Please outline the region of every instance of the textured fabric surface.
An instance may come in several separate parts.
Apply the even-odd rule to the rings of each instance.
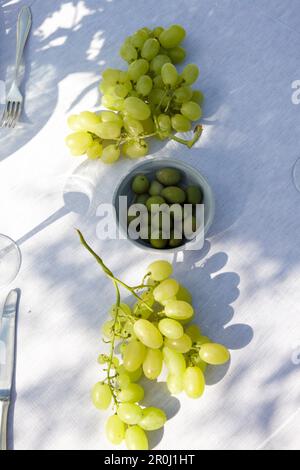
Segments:
[[[300,345],[300,243],[300,195],[292,183],[292,168],[300,153],[300,107],[292,104],[292,82],[300,78],[300,10],[298,1],[178,0],[73,0],[47,1],[36,0],[32,2],[33,26],[26,52],[23,88],[27,99],[21,125],[14,133],[0,128],[0,231],[19,241],[23,258],[21,271],[14,284],[23,291],[19,315],[15,394],[10,416],[10,446],[16,449],[110,449],[102,431],[106,415],[93,410],[88,390],[98,378],[97,356],[100,350],[100,327],[108,306],[114,302],[114,288],[79,244],[73,229],[79,226],[113,271],[130,283],[136,284],[148,263],[159,256],[143,252],[124,240],[101,241],[96,238],[97,219],[92,211],[86,216],[63,210],[63,188],[78,184],[68,176],[74,172],[92,180],[87,190],[95,208],[99,201],[109,201],[117,181],[128,168],[125,163],[111,167],[82,165],[81,159],[71,159],[64,145],[66,116],[71,112],[97,108],[97,84],[101,71],[108,65],[121,66],[117,51],[123,38],[140,27],[180,22],[187,28],[188,61],[200,64],[199,85],[206,95],[204,114],[205,131],[202,140],[190,151],[176,144],[152,147],[152,156],[179,158],[192,164],[208,178],[216,197],[216,217],[203,251],[183,253],[182,259],[172,255],[164,256],[173,262],[175,274],[191,289],[203,332],[232,349],[231,367],[209,370],[207,391],[201,401],[170,397],[163,382],[147,386],[147,403],[162,405],[170,418],[163,433],[151,433],[151,444],[158,449],[294,449],[300,447],[300,409],[298,352]],[[2,0],[0,11],[0,78],[1,108],[3,104],[4,81],[9,79],[14,58],[17,11],[24,2]],[[3,302],[9,287],[0,291]]]

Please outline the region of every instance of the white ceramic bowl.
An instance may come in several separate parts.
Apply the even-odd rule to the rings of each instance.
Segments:
[[[183,178],[183,183],[199,186],[202,190],[203,194],[204,214],[204,236],[206,235],[213,221],[215,210],[215,204],[212,190],[206,179],[192,166],[182,162],[183,161],[163,158],[165,159],[149,159],[134,166],[120,181],[113,195],[113,203],[115,210],[117,225],[126,237],[133,243],[140,248],[157,252],[175,252],[187,249],[192,240],[188,240],[180,246],[175,248],[156,249],[141,239],[134,240],[127,236],[127,226],[120,220],[119,213],[119,206],[118,202],[120,196],[127,196],[129,205],[133,203],[134,197],[131,187],[132,179],[138,174],[144,174],[153,178],[155,174],[159,169],[166,168],[175,168],[181,171]]]

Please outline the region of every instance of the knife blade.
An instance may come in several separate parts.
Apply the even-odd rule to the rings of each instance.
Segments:
[[[13,290],[8,294],[2,314],[0,314],[0,399],[9,400],[10,397],[12,384],[14,367],[15,343],[16,317],[19,296],[17,290]]]

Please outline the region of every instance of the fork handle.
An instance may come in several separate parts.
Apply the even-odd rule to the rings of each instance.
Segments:
[[[7,432],[8,416],[9,402],[8,400],[2,401],[4,400],[0,400],[0,450],[7,450]]]
[[[32,20],[31,11],[29,7],[23,7],[20,11],[18,18],[17,27],[17,40],[16,55],[15,74],[15,78],[17,78],[22,57],[27,38],[31,27]]]

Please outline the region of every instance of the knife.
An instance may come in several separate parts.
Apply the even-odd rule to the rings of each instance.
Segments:
[[[10,402],[14,368],[15,342],[16,318],[18,303],[18,299],[19,295],[17,290],[12,290],[8,295],[4,307],[3,312],[0,316],[0,450],[7,450],[7,435],[8,413]]]

